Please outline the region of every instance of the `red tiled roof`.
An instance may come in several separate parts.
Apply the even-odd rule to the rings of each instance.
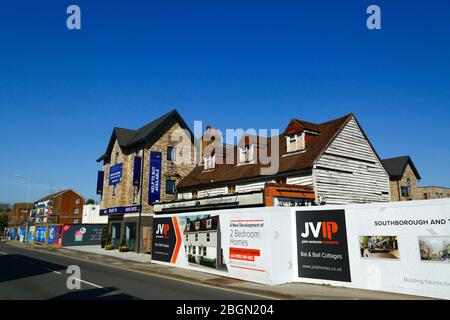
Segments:
[[[286,172],[305,170],[311,168],[316,161],[345,125],[353,116],[353,114],[349,114],[340,118],[320,124],[312,124],[308,127],[314,127],[316,131],[320,132],[308,146],[306,151],[285,156],[286,154],[286,140],[284,135],[280,135],[273,138],[279,140],[279,168],[277,174],[288,173]],[[198,166],[179,182],[178,189],[180,190],[184,188],[188,189],[197,186],[208,184],[217,184],[254,178],[261,176],[261,168],[267,168],[271,165],[264,165],[260,163],[240,165],[232,164],[218,164],[217,161],[214,169],[205,171],[203,166]],[[269,142],[269,150],[271,147]]]

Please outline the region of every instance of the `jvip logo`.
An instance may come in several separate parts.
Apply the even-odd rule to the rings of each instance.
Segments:
[[[305,231],[301,233],[302,238],[306,238],[310,237],[310,230],[312,235],[315,238],[319,238],[321,232],[322,234],[323,239],[326,239],[333,240],[333,234],[335,234],[338,230],[338,224],[335,222],[330,221],[327,221],[323,222],[319,222],[315,223],[311,222],[306,222],[305,225]]]
[[[158,224],[157,226],[156,235],[162,235],[163,237],[167,237],[168,232],[170,229],[170,228],[169,224]]]

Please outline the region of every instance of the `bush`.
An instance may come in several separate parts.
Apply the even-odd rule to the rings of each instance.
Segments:
[[[199,261],[201,265],[213,268],[217,267],[216,266],[216,261],[215,259],[211,259],[205,258],[202,256],[201,256]]]
[[[192,263],[196,263],[195,258],[193,255],[188,255],[188,261]]]
[[[110,243],[108,244],[106,244],[104,248],[106,249],[104,250],[113,250],[114,248],[114,246]]]
[[[102,231],[101,242],[101,248],[104,248],[106,245],[111,243],[111,236],[109,235],[108,228],[107,226],[104,226]]]

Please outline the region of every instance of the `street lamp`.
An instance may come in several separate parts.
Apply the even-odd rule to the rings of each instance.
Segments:
[[[31,178],[26,177],[16,174],[15,173],[15,177],[20,179],[24,179],[24,180],[28,181],[28,186],[27,201],[27,205],[26,210],[27,208],[27,215],[29,211],[28,204],[29,206],[30,197],[31,185],[32,181]],[[28,223],[28,218],[27,221]]]

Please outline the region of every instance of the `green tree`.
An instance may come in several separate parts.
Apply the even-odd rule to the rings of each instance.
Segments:
[[[3,233],[5,228],[6,228],[8,224],[9,218],[7,215],[0,215],[0,233]]]
[[[91,198],[87,200],[85,204],[88,205],[95,205],[95,200]]]

